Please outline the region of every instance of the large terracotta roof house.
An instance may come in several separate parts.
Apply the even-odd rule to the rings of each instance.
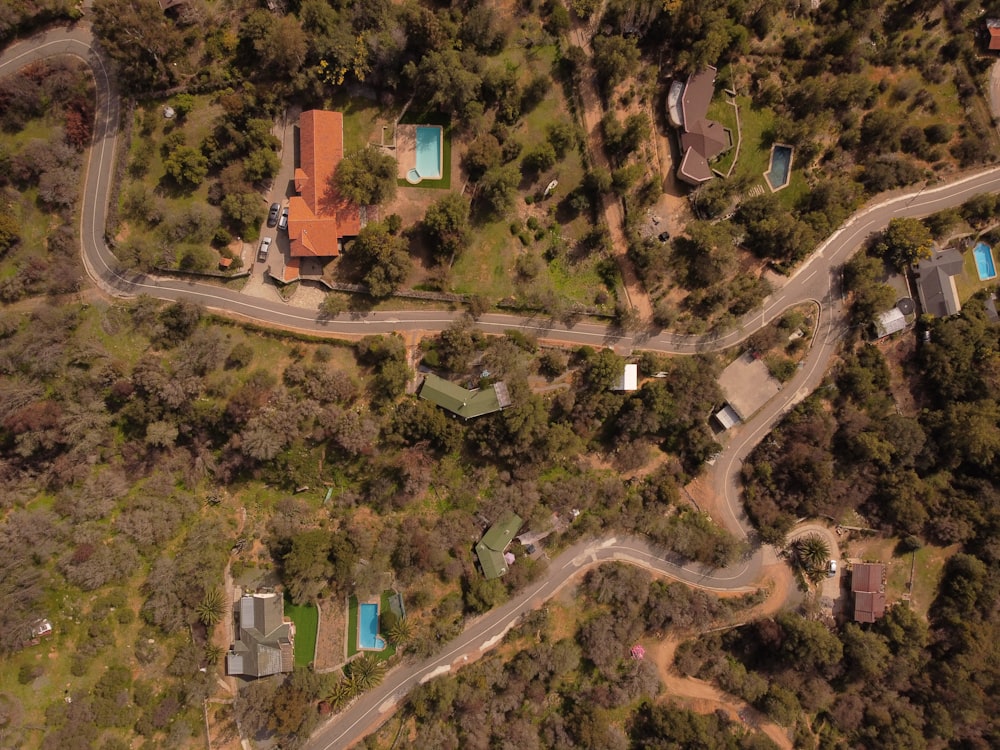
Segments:
[[[733,146],[732,133],[720,123],[706,117],[714,92],[716,68],[709,66],[703,70],[690,76],[684,84],[674,83],[668,102],[670,120],[681,129],[680,144],[682,159],[677,171],[678,177],[689,184],[697,186],[711,179],[714,175],[710,162]]]
[[[361,209],[338,194],[329,182],[344,155],[342,113],[319,110],[309,110],[300,115],[299,136],[300,166],[295,170],[294,177],[296,195],[289,200],[288,232],[291,258],[326,258],[339,256],[344,238],[356,236],[362,227]]]

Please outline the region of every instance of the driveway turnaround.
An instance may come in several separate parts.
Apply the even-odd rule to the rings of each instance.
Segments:
[[[700,336],[650,331],[635,333],[592,322],[568,326],[545,317],[490,314],[477,319],[477,327],[490,334],[516,328],[563,345],[613,346],[621,350],[645,349],[667,354],[690,354],[719,351],[738,344],[795,305],[810,302],[818,307],[818,319],[812,345],[795,377],[749,421],[731,431],[730,441],[710,470],[713,487],[723,502],[723,523],[731,532],[751,541],[752,554],[728,569],[712,571],[663,557],[643,540],[630,537],[580,542],[554,559],[541,583],[474,621],[437,656],[416,664],[402,664],[390,672],[381,686],[360,697],[321,728],[308,743],[311,750],[348,748],[387,717],[413,686],[494,646],[525,611],[539,606],[583,570],[602,561],[623,560],[711,591],[750,591],[769,550],[757,546],[740,498],[740,471],[743,460],[784,415],[818,386],[847,326],[841,288],[841,267],[871,234],[883,230],[894,217],[920,217],[959,205],[973,196],[1000,191],[1000,166],[875,203],[857,212],[823,243],[780,289],[765,300],[761,310],[746,315],[733,330]],[[70,29],[53,29],[7,48],[0,57],[0,77],[36,61],[68,54],[84,60],[94,72],[97,94],[94,137],[87,164],[80,225],[84,267],[93,283],[111,296],[128,297],[144,294],[164,300],[186,299],[221,314],[275,328],[346,338],[380,333],[442,330],[463,314],[458,312],[414,311],[343,314],[330,318],[276,301],[250,297],[235,291],[193,281],[181,281],[123,270],[103,240],[120,120],[119,97],[112,72],[98,50],[89,28],[83,25]]]

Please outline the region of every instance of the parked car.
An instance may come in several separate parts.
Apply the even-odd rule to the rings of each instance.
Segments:
[[[272,237],[266,237],[262,239],[259,249],[258,256],[258,262],[262,262],[266,261],[267,255],[272,241]]]
[[[670,239],[670,235],[668,231],[662,231],[658,236],[659,242],[665,242]]]
[[[827,570],[829,577],[835,577],[837,570],[837,564],[836,560],[831,559],[828,563]]]
[[[285,207],[282,211],[278,223],[278,228],[287,231],[289,211],[289,207]]]
[[[277,224],[279,215],[281,210],[281,207],[279,203],[273,203],[269,210],[267,221],[267,227],[273,227]]]

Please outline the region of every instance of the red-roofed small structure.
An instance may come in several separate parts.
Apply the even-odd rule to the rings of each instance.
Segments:
[[[988,38],[988,50],[995,51],[1000,50],[1000,19],[988,19],[986,22],[986,26]]]
[[[329,183],[344,155],[343,140],[343,117],[341,113],[321,110],[309,110],[301,114],[299,131],[300,165],[294,172],[295,189],[298,194],[289,200],[288,232],[291,258],[316,257],[335,257],[339,255],[343,238],[357,236],[361,226],[361,212],[359,207],[343,198]]]
[[[884,591],[885,565],[880,563],[861,563],[853,565],[851,586],[854,597],[854,622],[873,623],[884,615],[886,606],[886,600]]]

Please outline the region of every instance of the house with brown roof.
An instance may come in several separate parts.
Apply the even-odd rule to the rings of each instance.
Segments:
[[[294,172],[295,194],[289,201],[288,232],[291,258],[330,258],[340,255],[344,239],[357,236],[363,223],[361,208],[340,195],[331,184],[331,178],[344,156],[343,113],[320,110],[310,110],[302,113],[299,125],[299,143],[300,165]]]
[[[986,20],[987,49],[991,51],[996,51],[1000,50],[1000,19],[992,18]]]
[[[711,179],[715,175],[709,163],[733,146],[733,138],[730,130],[714,120],[708,119],[707,114],[714,92],[716,68],[709,66],[703,70],[688,77],[682,89],[678,87],[673,89],[669,98],[671,119],[681,130],[680,139],[681,162],[677,170],[678,177],[689,184],[697,186]]]
[[[294,662],[294,626],[284,620],[282,594],[273,592],[242,595],[234,614],[238,637],[226,657],[227,674],[256,678],[293,671]]]
[[[854,621],[861,623],[871,623],[881,618],[885,613],[886,601],[884,590],[885,572],[885,565],[880,563],[859,563],[852,566],[851,590],[854,596]]]

